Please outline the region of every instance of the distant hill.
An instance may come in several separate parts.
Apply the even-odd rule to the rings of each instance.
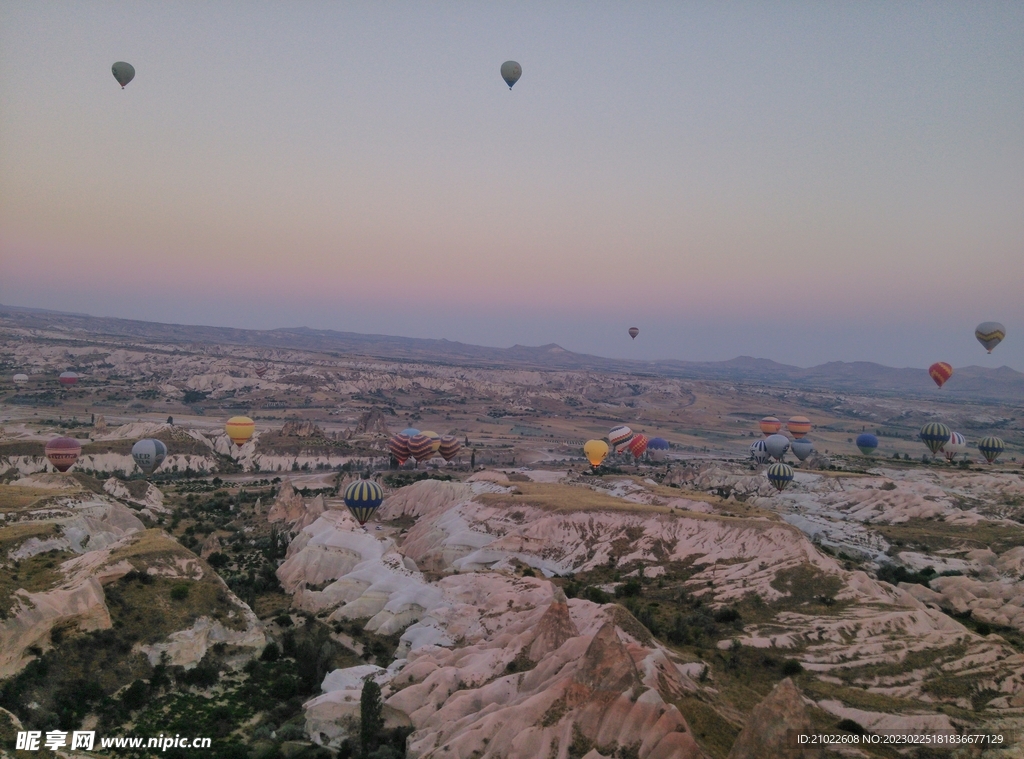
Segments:
[[[205,343],[254,347],[299,349],[332,354],[472,366],[556,370],[585,370],[644,374],[682,378],[763,383],[775,386],[822,390],[935,397],[936,393],[973,400],[1018,403],[1024,402],[1024,374],[1005,366],[995,369],[976,366],[959,367],[940,392],[923,368],[893,368],[870,362],[832,362],[809,368],[790,366],[767,359],[742,356],[727,361],[711,362],[625,360],[575,353],[554,344],[497,348],[438,339],[414,338],[312,329],[307,327],[260,330],[168,324],[74,314],[0,305],[0,327],[62,331],[72,339],[111,338],[161,342],[185,346]]]

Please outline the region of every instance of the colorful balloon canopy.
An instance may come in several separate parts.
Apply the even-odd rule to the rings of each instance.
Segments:
[[[813,451],[813,444],[808,438],[804,437],[793,441],[791,445],[792,451],[801,462],[807,459]]]
[[[798,439],[803,437],[810,432],[812,426],[810,420],[805,416],[792,416],[787,423],[787,429],[794,437]]]
[[[632,430],[627,426],[617,426],[619,427],[612,428],[608,434],[608,441],[612,447],[616,447],[627,442],[633,435]]]
[[[785,454],[789,450],[790,442],[786,436],[779,434],[774,434],[767,437],[764,441],[768,454],[777,460],[781,461]]]
[[[758,440],[751,444],[750,449],[751,456],[757,464],[764,464],[769,462],[771,457],[767,450],[765,440]]]
[[[583,447],[584,454],[591,465],[596,468],[600,465],[609,453],[609,446],[605,441],[598,439],[591,439],[586,442]]]
[[[389,439],[388,445],[390,453],[397,461],[399,465],[403,465],[410,456],[409,445],[409,436],[403,433],[397,433]]]
[[[993,463],[1000,455],[1004,451],[1005,447],[1004,441],[999,438],[991,436],[988,436],[981,439],[978,444],[978,448],[989,464]]]
[[[878,446],[878,439],[874,434],[868,433],[862,433],[855,440],[856,445],[863,455],[869,456],[874,453]]]
[[[461,450],[462,444],[456,436],[450,435],[445,435],[441,437],[438,452],[446,462],[451,461]]]
[[[241,447],[251,439],[255,430],[255,424],[253,420],[246,416],[236,416],[229,419],[225,425],[225,432],[235,445]]]
[[[28,375],[21,373],[14,375],[12,379],[15,385],[22,385],[26,384],[29,380]]]
[[[933,454],[936,454],[941,451],[951,435],[951,431],[945,424],[933,422],[925,425],[920,431],[919,436]]]
[[[119,61],[112,64],[112,73],[117,82],[121,85],[122,89],[135,77],[135,70],[133,66],[127,62]]]
[[[80,378],[78,374],[72,371],[65,371],[60,374],[57,381],[63,386],[72,386],[78,383]]]
[[[943,449],[945,456],[948,461],[953,461],[956,456],[966,452],[968,448],[965,437],[960,433],[953,431],[950,436]]]
[[[56,470],[63,473],[70,469],[78,459],[82,450],[81,445],[76,439],[65,437],[59,437],[50,440],[45,447],[45,455]]]
[[[424,431],[421,433],[431,439],[431,452],[435,454],[439,452],[441,437],[438,433],[431,431]]]
[[[434,456],[433,439],[424,433],[418,433],[409,439],[408,445],[410,454],[417,462],[428,460]]]
[[[768,467],[767,474],[770,483],[780,492],[786,489],[792,481],[794,477],[794,470],[788,464],[782,463],[775,463]]]
[[[270,367],[268,363],[262,362],[255,365],[254,370],[258,378],[262,379],[268,372]]]
[[[349,484],[344,491],[344,501],[354,518],[363,526],[372,516],[382,503],[384,495],[382,488],[375,482],[360,479]]]
[[[953,375],[953,367],[949,364],[945,362],[936,362],[930,366],[928,371],[930,376],[940,389]]]
[[[522,74],[522,68],[518,62],[509,60],[503,63],[500,70],[502,78],[511,90],[514,85],[520,78]]]
[[[759,426],[762,433],[766,436],[778,433],[782,427],[782,423],[777,417],[767,416],[760,421]]]
[[[1001,324],[997,322],[985,322],[978,325],[975,332],[976,339],[984,346],[989,354],[996,346],[1005,339],[1005,327]]]
[[[649,442],[648,438],[642,434],[636,434],[629,442],[627,445],[627,449],[633,456],[635,460],[639,460],[647,450]]]
[[[155,439],[144,439],[136,442],[132,447],[131,454],[135,462],[142,471],[149,474],[156,470],[166,458],[168,451],[166,446],[162,441]]]
[[[628,331],[628,333],[632,339],[635,339],[639,333],[639,329],[636,327],[630,327]]]
[[[670,443],[662,437],[656,437],[649,440],[647,447],[647,453],[650,459],[657,462],[664,461],[670,449]]]

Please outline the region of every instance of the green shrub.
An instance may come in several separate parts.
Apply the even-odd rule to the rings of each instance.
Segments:
[[[170,597],[172,600],[181,601],[187,599],[190,591],[190,585],[187,583],[177,583],[171,587],[170,593]]]

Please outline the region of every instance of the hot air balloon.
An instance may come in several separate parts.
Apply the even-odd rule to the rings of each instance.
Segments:
[[[608,440],[611,446],[615,448],[628,442],[633,435],[632,430],[626,426],[619,426],[611,429],[608,435]]]
[[[636,327],[633,327],[629,328],[628,333],[632,339],[635,339],[636,337],[639,333],[639,329]]]
[[[446,462],[450,462],[461,450],[462,444],[456,436],[450,435],[445,435],[440,438],[439,454],[443,457]]]
[[[760,421],[759,426],[762,433],[766,436],[778,433],[780,431],[782,424],[778,418],[770,416],[766,416]]]
[[[878,439],[875,435],[868,433],[861,433],[856,439],[855,443],[856,445],[863,455],[868,456],[872,455],[878,447]]]
[[[648,456],[654,461],[659,462],[664,461],[670,448],[669,442],[661,437],[655,437],[648,442],[647,449]]]
[[[514,85],[520,78],[522,74],[522,69],[519,63],[510,60],[502,63],[500,71],[502,78],[511,90]]]
[[[788,420],[787,427],[788,431],[797,439],[801,438],[810,432],[812,426],[810,420],[804,416],[793,416]]]
[[[12,379],[15,385],[22,385],[27,384],[29,379],[28,375],[21,373],[14,375]]]
[[[269,370],[269,364],[262,362],[256,364],[254,369],[256,374],[258,378],[262,379],[266,375]]]
[[[950,429],[944,424],[934,422],[925,425],[920,431],[919,436],[933,454],[936,454],[943,449],[944,445],[949,440],[951,433]]]
[[[135,70],[133,66],[127,62],[119,61],[112,64],[112,73],[117,82],[124,88],[135,77]]]
[[[951,365],[945,362],[936,362],[930,366],[928,371],[930,376],[940,389],[949,379],[953,373],[953,369]]]
[[[801,462],[807,459],[813,451],[813,444],[808,438],[804,437],[793,441],[791,445],[792,451]]]
[[[382,488],[375,482],[360,479],[349,484],[344,491],[344,501],[354,518],[362,525],[367,522],[381,505],[384,496]]]
[[[771,484],[780,492],[786,489],[792,481],[794,477],[794,470],[789,465],[782,463],[775,463],[768,467],[767,476]]]
[[[649,440],[644,434],[637,434],[631,439],[627,445],[627,449],[637,461],[641,458],[648,447]]]
[[[441,436],[437,433],[432,431],[424,431],[421,433],[431,439],[432,453],[437,454],[440,448]]]
[[[62,386],[69,387],[78,383],[79,379],[79,375],[72,371],[66,371],[59,374],[58,381]]]
[[[420,430],[410,427],[402,430],[400,434],[406,435],[409,439],[416,435],[420,434]]]
[[[410,437],[403,433],[397,433],[390,438],[388,445],[390,453],[398,462],[400,466],[410,457],[409,444]]]
[[[975,332],[976,339],[984,346],[989,354],[1005,337],[1005,327],[1001,324],[997,322],[985,322],[978,325]]]
[[[609,450],[609,445],[602,440],[596,439],[591,439],[584,444],[583,449],[585,455],[591,465],[596,469],[601,464],[608,454]]]
[[[949,439],[944,446],[943,451],[947,460],[952,462],[956,456],[967,451],[967,445],[965,437],[960,433],[952,431]]]
[[[988,463],[992,463],[998,458],[1005,448],[1004,441],[996,437],[988,436],[979,441],[978,448]]]
[[[63,473],[72,467],[81,454],[81,445],[76,439],[65,437],[59,437],[50,440],[45,447],[45,455],[56,470]]]
[[[251,418],[244,416],[236,416],[229,419],[225,425],[225,432],[235,445],[241,447],[250,440],[254,433],[255,427],[255,423]]]
[[[773,434],[764,440],[767,452],[776,460],[781,461],[785,454],[789,450],[790,442],[786,436],[779,434]]]
[[[757,464],[764,464],[769,462],[771,457],[767,450],[765,440],[758,440],[751,444],[750,449],[751,456]]]
[[[162,441],[155,439],[144,439],[136,442],[132,447],[131,454],[135,462],[144,473],[149,474],[156,470],[167,456],[167,447]]]
[[[410,454],[417,462],[428,460],[434,456],[433,442],[432,438],[423,433],[418,433],[410,438],[408,445]]]

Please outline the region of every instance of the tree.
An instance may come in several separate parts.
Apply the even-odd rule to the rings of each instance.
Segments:
[[[380,686],[370,677],[365,682],[361,693],[360,712],[360,737],[363,756],[366,756],[378,746],[383,735],[384,723],[382,711],[383,705]]]
[[[475,448],[471,453],[471,463],[470,461],[471,470],[475,469],[476,465],[476,461]]]

